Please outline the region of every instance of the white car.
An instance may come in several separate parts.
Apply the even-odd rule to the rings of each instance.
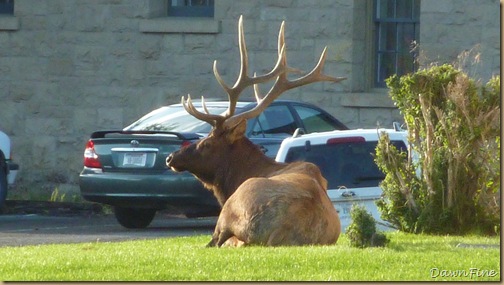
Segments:
[[[381,219],[375,201],[381,197],[382,191],[378,184],[386,177],[378,168],[374,161],[375,148],[380,135],[384,132],[388,134],[392,144],[402,151],[408,151],[407,132],[398,128],[393,129],[362,129],[324,132],[293,136],[284,140],[281,145],[276,157],[276,161],[281,162],[306,161],[314,163],[319,166],[323,175],[328,181],[328,195],[334,206],[339,213],[343,233],[350,224],[350,209],[354,203],[362,204],[377,222],[377,229],[382,230],[392,230],[388,223]]]
[[[1,209],[6,199],[7,195],[7,191],[8,185],[14,184],[17,173],[19,169],[19,165],[14,163],[11,158],[11,145],[10,138],[4,133],[0,131],[0,209]]]

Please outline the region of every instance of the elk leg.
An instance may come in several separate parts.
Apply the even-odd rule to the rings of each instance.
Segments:
[[[206,247],[215,247],[217,244],[218,239],[220,230],[218,224],[215,229],[213,235],[212,233],[212,238],[208,244],[207,243]]]
[[[221,230],[218,228],[216,228],[212,236],[212,238],[210,242],[205,246],[208,247],[212,247],[216,246],[220,247],[230,238],[234,236],[234,235],[229,229]]]
[[[218,237],[217,246],[220,247],[230,238],[234,236],[234,235],[230,230],[226,229],[226,230],[221,231]]]
[[[228,247],[240,247],[245,245],[244,241],[239,240],[236,236],[232,236],[232,237],[225,241],[223,245],[221,246]]]
[[[215,247],[216,245],[217,239],[216,239],[212,237],[211,241],[205,246],[208,247]]]

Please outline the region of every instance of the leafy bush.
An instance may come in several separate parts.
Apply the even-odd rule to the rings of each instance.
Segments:
[[[383,136],[377,147],[376,163],[387,176],[381,184],[385,195],[377,204],[384,218],[405,232],[448,233],[464,234],[469,232],[494,233],[500,226],[500,203],[499,199],[500,183],[500,77],[494,77],[484,86],[469,77],[463,72],[450,65],[432,66],[433,67],[400,77],[392,76],[387,81],[391,97],[403,115],[408,129],[409,140],[412,148],[418,155],[417,161],[399,152],[389,144],[387,136]]]
[[[385,246],[389,241],[387,237],[382,233],[376,232],[376,222],[374,218],[368,213],[364,207],[354,204],[351,209],[350,215],[352,220],[351,224],[347,227],[347,235],[350,241],[350,246],[362,248],[373,246]]]

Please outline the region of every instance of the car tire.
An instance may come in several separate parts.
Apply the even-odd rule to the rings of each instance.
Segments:
[[[8,187],[7,182],[7,175],[6,170],[4,165],[0,165],[0,213],[2,212],[5,205],[5,199],[6,201]]]
[[[155,209],[132,208],[120,207],[114,207],[114,213],[117,220],[123,227],[131,229],[137,229],[146,228],[152,221],[156,213]]]

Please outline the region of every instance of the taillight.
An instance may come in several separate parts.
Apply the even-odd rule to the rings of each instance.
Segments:
[[[86,145],[86,147],[84,153],[84,166],[94,168],[102,168],[102,166],[100,162],[99,161],[98,156],[95,151],[93,141],[89,140]]]
[[[360,136],[356,136],[352,137],[348,137],[336,138],[332,138],[327,140],[327,144],[333,144],[352,143],[362,143],[366,142],[365,138]]]
[[[187,147],[191,145],[193,143],[190,141],[185,140],[187,141],[183,141],[181,145],[181,149]]]

